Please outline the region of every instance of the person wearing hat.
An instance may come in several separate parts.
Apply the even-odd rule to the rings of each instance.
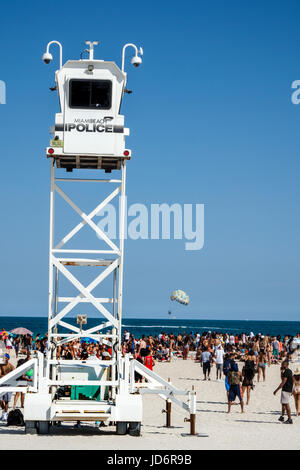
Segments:
[[[1,421],[7,421],[8,409],[9,403],[11,399],[12,393],[8,392],[3,394],[0,397],[0,405],[2,409],[2,412]],[[6,354],[4,354],[5,363],[4,364],[0,366],[0,370],[1,376],[2,378],[10,372],[14,370],[14,369],[13,365],[9,362],[10,356],[7,352]]]
[[[297,367],[293,375],[293,394],[295,402],[296,414],[296,416],[299,416],[300,412],[300,367]]]

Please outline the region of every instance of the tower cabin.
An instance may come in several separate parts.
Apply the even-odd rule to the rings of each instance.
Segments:
[[[119,68],[114,62],[94,59],[93,50],[89,50],[90,55],[89,59],[69,60],[57,70],[55,76],[60,108],[60,112],[55,115],[55,126],[51,127],[52,138],[46,150],[47,157],[54,157],[57,167],[71,171],[76,168],[83,169],[104,169],[107,173],[114,169],[120,169],[122,159],[130,159],[131,151],[125,146],[125,136],[129,136],[129,129],[124,127],[124,116],[119,113],[126,83],[126,73]]]

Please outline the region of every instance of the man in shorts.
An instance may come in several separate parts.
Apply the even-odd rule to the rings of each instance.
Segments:
[[[231,367],[227,375],[228,382],[230,387],[229,386],[228,399],[228,413],[230,413],[232,403],[235,401],[236,397],[239,399],[241,407],[241,413],[245,412],[244,411],[244,404],[241,392],[241,387],[240,383],[242,380],[242,375],[238,368],[238,365],[232,359],[231,366]]]
[[[224,351],[221,345],[218,345],[215,350],[216,371],[216,379],[217,381],[221,381],[223,367],[224,357]]]
[[[289,367],[289,362],[286,360],[282,362],[281,369],[281,376],[282,382],[273,393],[275,395],[281,388],[281,397],[282,413],[280,417],[279,416],[279,420],[285,424],[293,424],[291,417],[291,412],[289,402],[292,395],[293,387],[293,374]],[[284,420],[284,415],[286,411],[288,418],[285,422]]]
[[[206,380],[206,375],[208,375],[208,380],[210,380],[210,375],[212,355],[211,354],[208,350],[208,347],[206,346],[205,345],[204,350],[201,355],[201,359],[200,361],[201,363],[203,368],[204,380]]]
[[[12,393],[8,392],[3,394],[0,397],[0,405],[2,409],[2,412],[1,421],[7,421],[8,410],[8,406],[11,399]],[[0,366],[1,377],[3,377],[9,373],[10,372],[14,370],[14,367],[10,364],[9,360],[10,358],[9,354],[5,354],[4,356],[5,362],[4,364]]]

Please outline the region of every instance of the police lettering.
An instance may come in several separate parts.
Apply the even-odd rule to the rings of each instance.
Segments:
[[[108,124],[100,123],[102,124],[90,123],[82,123],[76,124],[72,123],[69,123],[65,124],[65,131],[70,132],[75,130],[75,131],[79,132],[102,133],[102,132],[109,133],[113,133],[117,132],[118,133],[123,132],[123,127],[121,126],[113,126]]]

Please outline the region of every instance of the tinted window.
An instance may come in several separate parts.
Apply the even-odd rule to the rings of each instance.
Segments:
[[[81,80],[71,79],[70,82],[70,98],[69,102],[70,108],[82,108],[105,109],[111,109],[112,82],[108,80]]]

